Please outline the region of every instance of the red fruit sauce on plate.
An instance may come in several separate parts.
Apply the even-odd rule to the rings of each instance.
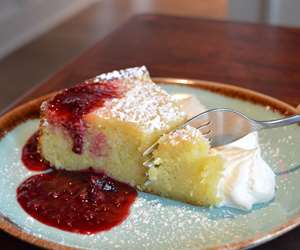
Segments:
[[[108,230],[124,221],[129,214],[130,208],[137,196],[137,191],[129,185],[115,180],[102,173],[96,173],[91,170],[76,172],[51,169],[49,164],[43,159],[38,151],[38,133],[35,133],[27,142],[22,151],[22,160],[25,166],[30,170],[37,171],[50,170],[41,174],[34,175],[25,180],[17,189],[17,199],[22,208],[33,217],[43,223],[64,230],[84,234],[90,234],[105,230]],[[69,133],[73,140],[73,151],[79,154],[82,152],[83,144],[83,135],[85,127],[82,117],[89,112],[98,107],[101,107],[107,99],[116,98],[120,97],[115,82],[102,82],[101,84],[97,83],[90,83],[80,84],[72,88],[63,91],[57,95],[49,102],[47,106],[50,122],[56,122],[63,126]]]
[[[24,147],[23,146],[22,154],[21,158],[23,163],[29,170],[36,171],[41,171],[46,170],[50,168],[50,166],[41,156],[38,150],[38,138],[39,134],[37,130],[31,137],[30,137]]]
[[[89,172],[73,172],[60,170],[32,176],[25,180],[17,189],[17,200],[24,210],[33,217],[43,223],[63,230],[84,234],[89,234],[110,229],[125,220],[129,214],[130,208],[137,195],[136,190],[128,185],[117,181],[110,178],[104,174]]]

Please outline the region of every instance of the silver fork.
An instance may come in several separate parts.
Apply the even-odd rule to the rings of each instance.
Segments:
[[[230,143],[239,139],[254,131],[290,125],[300,122],[300,115],[295,115],[280,119],[265,121],[259,121],[252,119],[237,111],[229,109],[223,108],[218,108],[216,109],[212,109],[197,115],[188,120],[187,122],[171,131],[170,133],[176,130],[184,128],[188,125],[196,128],[200,130],[210,141],[212,147],[224,145]],[[148,156],[155,150],[159,143],[157,141],[144,151],[143,156]],[[149,162],[151,165],[151,160],[144,162],[145,167]]]

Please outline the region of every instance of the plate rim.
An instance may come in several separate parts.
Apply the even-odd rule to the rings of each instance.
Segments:
[[[225,96],[260,105],[265,107],[269,106],[273,111],[286,115],[290,115],[299,113],[296,107],[293,106],[268,95],[249,89],[237,86],[233,84],[219,83],[219,82],[185,78],[159,77],[152,77],[153,81],[158,84],[178,85],[180,86],[185,85],[189,87],[205,90]],[[55,94],[58,91],[55,91],[26,102],[8,111],[0,117],[0,141],[4,135],[22,122],[31,118],[37,117],[39,108],[41,103]],[[276,238],[300,225],[300,212],[296,216],[272,230],[266,233],[262,233],[256,234],[252,237],[246,240],[226,244],[208,248],[210,250],[234,250],[255,247]],[[45,239],[40,238],[26,231],[6,217],[0,212],[0,229],[22,240],[40,247],[63,250],[76,249],[78,248],[71,247]]]

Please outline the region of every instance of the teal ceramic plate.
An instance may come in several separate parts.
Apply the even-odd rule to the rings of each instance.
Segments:
[[[198,207],[140,192],[136,201],[133,205],[129,217],[120,225],[108,231],[92,235],[83,235],[65,232],[38,222],[23,211],[16,201],[16,188],[23,180],[36,172],[30,172],[22,164],[20,160],[21,149],[25,142],[38,126],[38,119],[23,120],[37,112],[39,105],[44,98],[40,98],[17,108],[0,119],[0,130],[10,130],[2,136],[0,147],[0,227],[6,231],[20,238],[43,247],[61,249],[75,248],[94,249],[225,249],[237,249],[251,247],[269,240],[291,229],[300,223],[300,195],[292,195],[300,191],[300,172],[297,168],[300,164],[300,126],[293,126],[266,131],[259,134],[263,155],[265,159],[276,173],[286,171],[287,173],[276,177],[277,186],[276,197],[273,201],[267,204],[256,206],[249,212],[242,212],[234,209],[224,208],[209,208]],[[283,116],[273,110],[289,113],[296,113],[293,107],[269,97],[250,91],[227,85],[191,80],[160,78],[155,81],[162,83],[162,87],[170,93],[186,93],[195,95],[207,108],[222,107],[233,108],[257,119],[271,119]]]

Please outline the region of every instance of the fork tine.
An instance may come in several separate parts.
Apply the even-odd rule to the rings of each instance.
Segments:
[[[150,154],[157,148],[158,144],[158,140],[143,152],[143,157],[144,157]]]
[[[212,131],[209,129],[209,130],[205,132],[201,132],[202,135],[205,136],[209,135]]]
[[[208,119],[206,122],[195,128],[200,129],[207,128],[211,123],[210,119],[209,121]]]
[[[194,117],[191,118],[187,121],[181,126],[177,129],[183,128],[192,123],[193,121],[203,119],[205,122],[205,120],[208,121],[208,120],[204,118],[206,118],[208,113],[217,109],[211,109],[213,110],[208,110],[204,112],[194,116]]]
[[[148,167],[146,168],[151,168],[155,166],[154,161],[153,160],[155,159],[151,158],[149,159],[144,162],[143,161],[143,166]]]
[[[169,133],[171,133],[177,130],[184,128],[188,125],[192,123],[195,120],[200,119],[201,116],[206,117],[208,111],[206,111],[202,113],[195,116],[191,118],[183,124],[180,126],[168,132]],[[158,140],[154,143],[142,153],[144,157],[151,154],[157,147],[159,143],[158,144]],[[204,123],[197,127],[197,129],[205,128],[205,127],[209,126],[211,122],[209,120],[205,119],[204,121],[205,121]]]
[[[189,125],[199,130],[210,142],[212,147],[224,145],[232,142],[243,137],[251,132],[260,130],[266,128],[278,127],[279,126],[288,125],[299,122],[300,116],[294,116],[282,119],[277,120],[265,121],[259,121],[252,119],[241,113],[237,111],[226,108],[214,108],[216,109],[211,109],[197,115],[191,118],[183,124],[172,130],[167,133],[173,133],[174,131],[182,129]],[[143,156],[150,155],[157,147],[160,141],[157,141],[144,151]],[[147,163],[144,164],[151,166]]]

